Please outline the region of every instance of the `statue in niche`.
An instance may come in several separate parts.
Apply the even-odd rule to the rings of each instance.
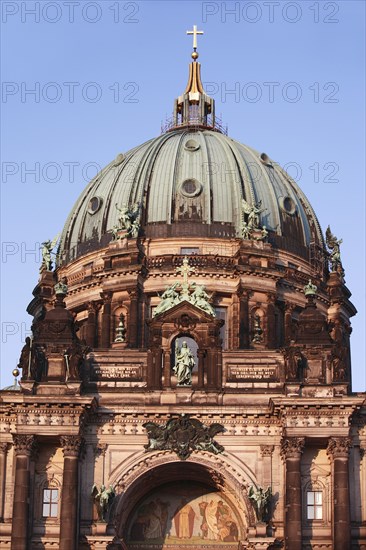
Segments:
[[[341,260],[340,250],[340,246],[343,241],[342,239],[338,240],[334,234],[333,236],[329,225],[326,231],[326,243],[329,250],[330,250],[329,257],[332,272],[336,272],[340,271],[343,276],[343,268]]]
[[[253,336],[252,342],[255,343],[261,343],[263,340],[263,330],[261,326],[261,318],[257,313],[254,317]]]
[[[120,208],[116,202],[116,209],[118,210],[119,214],[118,218],[119,226],[117,229],[112,230],[116,239],[117,230],[125,230],[128,236],[134,238],[138,236],[140,228],[140,204],[134,204],[131,210],[125,203]]]
[[[91,497],[92,495],[97,510],[98,516],[98,521],[106,521],[107,512],[110,508],[116,493],[114,487],[110,486],[108,489],[102,484],[99,491],[96,484],[94,484],[92,488]]]
[[[178,385],[183,386],[188,386],[192,384],[192,371],[195,365],[195,362],[191,350],[188,346],[186,341],[183,341],[182,346],[179,350],[178,340],[176,340],[175,355],[175,364],[173,370],[177,378]]]
[[[42,263],[40,269],[40,271],[46,270],[47,271],[51,271],[53,267],[52,259],[51,255],[53,254],[56,255],[53,251],[59,238],[59,234],[57,234],[57,235],[52,241],[48,240],[42,243],[41,245]]]
[[[306,359],[302,354],[300,348],[296,347],[289,347],[285,353],[285,364],[286,376],[287,380],[292,381],[303,379],[306,366]]]
[[[64,352],[64,356],[66,364],[66,381],[70,380],[71,381],[80,380],[82,372],[82,369],[86,355],[91,349],[87,346],[81,341],[77,340]]]
[[[252,503],[256,513],[257,519],[259,522],[263,522],[266,515],[270,499],[272,495],[272,491],[270,485],[266,490],[262,489],[264,488],[251,486],[249,490],[248,496]]]

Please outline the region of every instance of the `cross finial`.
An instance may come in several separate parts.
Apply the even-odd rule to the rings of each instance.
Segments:
[[[195,267],[191,267],[189,264],[189,261],[186,255],[183,260],[182,264],[183,265],[176,268],[176,272],[181,274],[183,277],[183,283],[184,285],[188,285],[188,275],[195,273],[196,270]]]
[[[197,35],[203,35],[204,33],[204,31],[198,31],[196,25],[194,25],[193,28],[194,29],[190,31],[186,31],[186,34],[189,35],[193,35],[193,47],[194,51],[192,54],[192,58],[196,60],[198,56],[197,49]]]

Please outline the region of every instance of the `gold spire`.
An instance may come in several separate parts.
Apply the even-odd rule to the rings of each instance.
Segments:
[[[197,27],[195,24],[193,27],[193,30],[189,31],[186,31],[186,34],[189,35],[193,35],[193,47],[192,58],[193,58],[195,62],[199,56],[198,52],[197,51],[197,35],[203,35],[204,33],[204,31],[197,31]]]

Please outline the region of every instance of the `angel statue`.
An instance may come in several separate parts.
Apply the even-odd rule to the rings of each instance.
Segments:
[[[128,236],[133,238],[137,238],[140,228],[140,223],[139,219],[140,215],[140,204],[135,203],[131,209],[124,203],[121,208],[120,208],[116,202],[115,206],[119,213],[118,218],[119,226],[117,230],[123,230],[127,231]]]
[[[249,490],[248,496],[252,503],[256,513],[257,519],[260,522],[264,521],[264,517],[265,517],[270,499],[272,495],[272,491],[270,486],[265,490],[259,486],[258,488],[251,486]]]
[[[330,227],[329,225],[326,231],[326,243],[329,250],[331,251],[329,255],[330,259],[331,267],[331,272],[336,272],[339,267],[341,271],[343,271],[340,252],[340,246],[344,240],[337,240],[336,236],[332,234]]]
[[[53,251],[59,238],[59,234],[57,234],[57,235],[52,241],[48,240],[42,243],[41,244],[42,263],[40,269],[40,273],[44,270],[51,271],[53,266],[52,264],[52,260],[51,256],[52,254],[56,255]]]
[[[115,489],[111,486],[107,489],[103,483],[101,486],[99,491],[95,483],[92,488],[91,496],[92,496],[97,509],[98,517],[98,521],[106,521],[107,513],[111,506],[113,500],[115,496]]]
[[[243,213],[247,216],[247,220],[244,221],[244,223],[247,223],[248,230],[259,229],[259,215],[266,210],[266,208],[261,208],[262,201],[260,201],[251,206],[249,204],[245,199],[242,199],[242,209]]]
[[[182,346],[179,350],[178,340],[176,340],[175,357],[175,364],[173,370],[177,377],[178,385],[182,386],[186,386],[191,385],[192,381],[192,371],[195,365],[195,362],[191,351],[188,346],[186,341],[183,341]]]

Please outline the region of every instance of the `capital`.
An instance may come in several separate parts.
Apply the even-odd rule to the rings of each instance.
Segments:
[[[348,458],[349,452],[352,445],[350,437],[334,437],[329,440],[327,448],[327,455],[333,459],[338,458]]]
[[[304,448],[305,444],[305,438],[301,437],[290,437],[282,440],[281,446],[281,454],[282,458],[286,460],[290,458],[300,458]]]
[[[14,447],[15,453],[18,457],[18,455],[31,456],[35,452],[36,448],[36,441],[35,436],[31,435],[18,434],[14,434],[13,437]]]
[[[83,440],[81,436],[77,435],[67,435],[62,437],[61,435],[60,440],[63,451],[64,457],[79,457],[81,447]]]

